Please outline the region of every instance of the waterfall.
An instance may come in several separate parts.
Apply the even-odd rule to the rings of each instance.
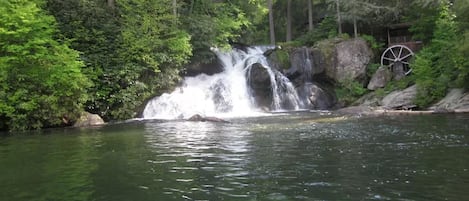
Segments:
[[[259,105],[253,95],[253,91],[248,84],[251,77],[251,69],[254,64],[260,64],[268,73],[270,80],[270,91],[272,98],[269,110],[273,111],[286,110],[296,110],[301,109],[301,102],[295,89],[291,82],[281,73],[277,69],[270,68],[266,58],[263,53],[271,47],[250,47],[245,51],[234,49],[230,51],[213,50],[222,64],[224,71],[210,76],[205,74],[201,74],[194,77],[185,77],[181,85],[172,92],[163,94],[150,100],[146,106],[143,113],[143,117],[147,119],[177,119],[188,118],[196,113],[204,116],[233,117],[253,116],[262,114],[266,110]]]

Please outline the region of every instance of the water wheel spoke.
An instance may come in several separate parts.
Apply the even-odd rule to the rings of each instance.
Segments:
[[[396,62],[399,62],[399,65],[404,65],[406,69],[406,70],[410,69],[410,64],[409,62],[411,57],[414,55],[411,49],[410,49],[404,45],[394,45],[392,46],[387,48],[383,53],[381,57],[381,65],[386,66],[390,68],[395,65]]]
[[[389,49],[392,54],[394,58],[399,58],[397,57],[396,56],[396,55],[393,50],[393,48]]]
[[[414,54],[410,53],[401,58],[401,60],[404,60],[413,55]]]
[[[410,69],[404,74],[406,75],[410,74],[412,71],[412,69]]]
[[[394,62],[394,59],[392,59],[387,57],[383,57],[383,59]]]
[[[397,58],[401,58],[401,54],[402,54],[403,47],[401,45],[398,56]]]

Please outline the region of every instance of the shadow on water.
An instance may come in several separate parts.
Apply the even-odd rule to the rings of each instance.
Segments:
[[[230,200],[466,200],[469,196],[467,189],[469,181],[469,162],[468,115],[440,115],[385,117],[345,117],[325,112],[298,112],[294,113],[278,113],[261,117],[229,119],[229,123],[146,120],[115,124],[97,128],[81,129],[54,129],[47,135],[17,135],[0,138],[0,200]]]

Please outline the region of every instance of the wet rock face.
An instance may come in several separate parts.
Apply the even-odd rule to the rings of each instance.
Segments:
[[[300,47],[302,48],[297,48],[293,50],[290,54],[291,68],[287,70],[286,75],[289,79],[295,79],[299,78],[304,82],[313,82],[313,76],[324,72],[324,65],[320,65],[319,63],[321,59],[320,57],[320,53],[314,51],[310,48],[304,47]]]
[[[192,63],[186,66],[186,69],[185,76],[196,76],[200,74],[204,74],[211,75],[216,74],[222,72],[224,70],[222,65],[216,57],[215,53],[210,53],[212,54],[212,58],[209,62],[205,63],[196,62],[198,63]]]
[[[251,90],[251,92],[258,105],[259,106],[269,108],[271,104],[272,100],[272,96],[271,81],[268,70],[261,64],[255,62],[247,73],[247,77],[248,85]]]
[[[322,110],[329,109],[335,106],[337,102],[337,98],[334,91],[329,89],[328,87],[320,86],[316,84],[310,83],[304,83],[304,84],[297,88],[299,96],[300,96],[306,106],[311,109]]]

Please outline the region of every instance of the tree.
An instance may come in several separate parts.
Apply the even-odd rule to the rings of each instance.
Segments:
[[[54,39],[57,30],[55,18],[46,14],[34,1],[24,0],[16,0],[14,1],[0,1],[0,105],[0,129],[21,130],[57,126],[70,123],[77,119],[82,109],[82,105],[86,99],[86,89],[89,85],[89,80],[80,72],[83,64],[79,59],[79,55],[77,51],[70,49],[65,41]],[[37,3],[43,4],[42,0]]]
[[[115,8],[110,8],[107,1],[67,0],[48,0],[47,8],[58,20],[61,33],[64,37],[72,39],[72,47],[82,52],[82,58],[86,65],[84,72],[92,80],[93,85],[89,90],[89,99],[86,104],[86,110],[92,113],[99,114],[106,120],[126,119],[134,117],[136,113],[136,108],[143,104],[145,100],[174,86],[180,79],[179,73],[191,54],[190,36],[183,30],[179,28],[172,8],[165,5],[171,5],[173,0],[153,0],[115,1]]]
[[[428,106],[435,101],[443,97],[446,93],[447,88],[454,82],[458,76],[458,68],[461,64],[457,62],[465,59],[458,53],[458,38],[459,40],[456,24],[454,20],[454,15],[450,9],[448,4],[444,3],[439,7],[439,15],[435,23],[435,30],[430,44],[428,45],[416,55],[416,59],[413,66],[416,82],[418,88],[417,99],[417,103],[420,107],[424,107]]]
[[[342,34],[342,22],[341,17],[340,6],[340,2],[339,0],[335,0],[336,6],[337,23],[338,29],[338,34]]]
[[[291,41],[292,37],[292,24],[291,7],[291,0],[287,0],[287,19],[286,36],[286,42],[287,42]]]
[[[228,1],[196,0],[198,1],[187,1],[180,6],[180,18],[181,26],[186,32],[191,34],[191,42],[193,49],[193,56],[190,62],[197,63],[206,63],[215,59],[214,54],[210,51],[210,47],[229,47],[229,41],[237,41],[244,29],[250,26],[250,21],[246,18],[246,14],[241,7],[246,8],[252,4],[250,3],[246,5],[246,1],[240,1],[236,0]]]
[[[110,8],[114,8],[115,6],[115,0],[107,0],[107,3]]]
[[[308,30],[311,31],[312,31],[314,27],[313,20],[313,0],[307,0],[308,8]]]
[[[268,0],[269,17],[269,23],[270,37],[270,41],[271,45],[275,45],[275,31],[274,24],[273,13],[272,4],[272,0]]]
[[[396,20],[397,16],[398,7],[400,4],[399,0],[380,1],[374,0],[350,0],[341,2],[342,6],[341,19],[348,22],[352,23],[354,36],[355,38],[358,37],[358,23],[361,22],[370,26],[381,26],[389,24]]]

